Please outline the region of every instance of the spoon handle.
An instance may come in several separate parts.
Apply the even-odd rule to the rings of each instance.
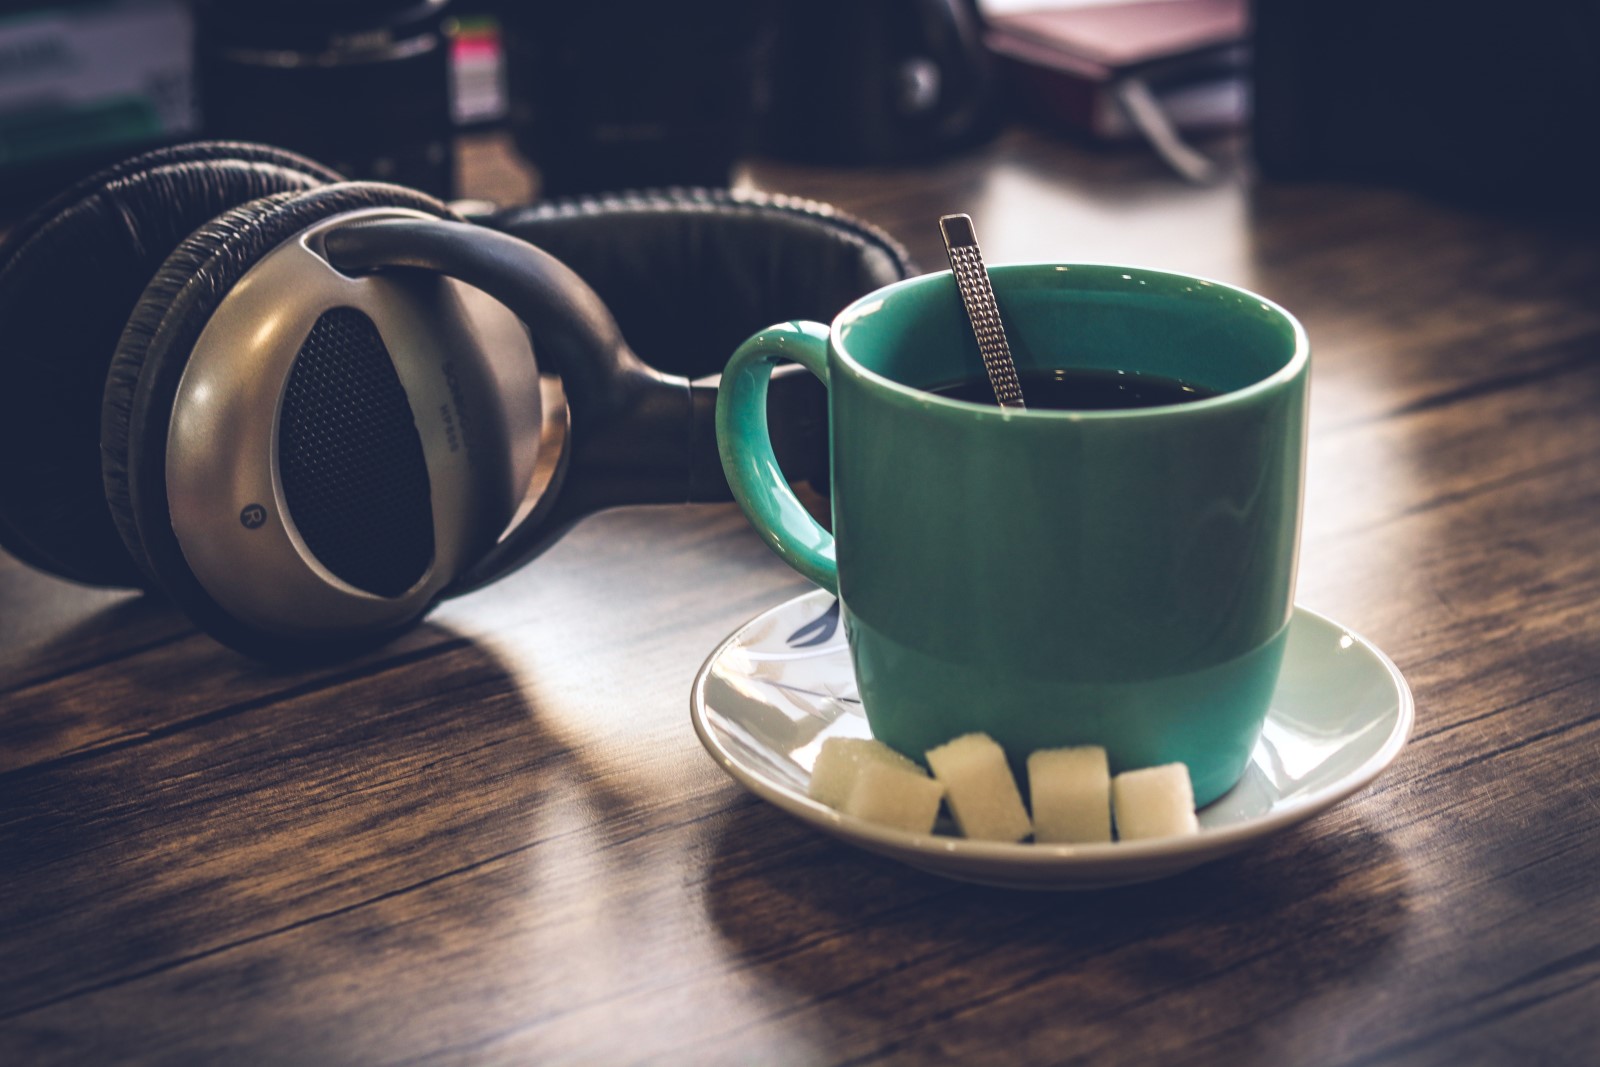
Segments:
[[[939,223],[956,284],[973,330],[984,365],[999,406],[1021,408],[1025,406],[1015,367],[970,216],[964,213],[941,216]]]

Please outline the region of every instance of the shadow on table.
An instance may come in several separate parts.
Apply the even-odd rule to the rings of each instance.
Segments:
[[[0,1018],[28,1015],[37,1042],[58,1041],[64,1061],[90,1049],[153,1047],[168,1040],[219,1060],[228,1041],[268,1048],[289,1019],[318,1017],[325,1003],[380,1032],[389,1001],[351,989],[394,989],[372,944],[427,960],[432,938],[470,944],[483,910],[431,926],[408,921],[431,881],[464,883],[477,866],[525,847],[558,783],[550,766],[554,744],[503,663],[488,651],[439,627],[426,624],[391,648],[328,673],[271,672],[196,642],[190,656],[171,658],[189,671],[125,679],[104,722],[126,729],[128,741],[0,776],[0,868],[6,872],[6,906],[0,910]],[[258,677],[262,684],[232,705],[141,732],[141,705]],[[517,864],[508,864],[507,887],[494,901],[520,901]],[[186,1013],[152,1009],[170,996],[190,1005]],[[329,1052],[312,1044],[302,1062],[325,1062]],[[257,984],[246,997],[236,987],[248,978]],[[304,960],[282,946],[298,944]]]
[[[794,829],[793,835],[726,824],[715,853],[704,902],[714,927],[785,1005],[763,1025],[820,1027],[819,1044],[843,1055],[890,1050],[980,1056],[988,1042],[1003,1041],[1023,1061],[1099,1055],[1135,1037],[1134,1049],[1190,1049],[1213,1033],[1236,1039],[1264,1019],[1292,1015],[1298,1006],[1378,970],[1411,909],[1404,860],[1382,833],[1358,817],[1336,811],[1259,848],[1162,881],[1098,891],[1056,893],[986,888],[944,880]],[[741,818],[767,820],[772,813],[753,806]]]

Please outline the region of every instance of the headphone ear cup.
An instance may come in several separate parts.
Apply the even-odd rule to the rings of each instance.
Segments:
[[[100,474],[99,425],[105,378],[120,335],[142,291],[168,255],[192,230],[232,207],[278,191],[311,189],[340,179],[335,172],[301,156],[271,147],[212,141],[154,151],[95,174],[62,193],[15,227],[0,246],[0,397],[0,545],[25,562],[72,580],[105,585],[138,585],[142,576],[129,558],[106,507]]]
[[[129,554],[145,574],[148,584],[166,594],[209,634],[242,651],[268,659],[311,653],[337,654],[391,635],[362,635],[353,642],[323,641],[314,649],[296,646],[259,629],[213,597],[189,567],[171,521],[166,480],[166,444],[180,382],[201,333],[230,291],[262,257],[310,226],[333,216],[364,208],[398,207],[451,218],[449,208],[423,193],[376,183],[343,182],[307,191],[280,193],[238,206],[207,223],[180,243],[154,276],[130,316],[105,381],[100,434],[103,496]],[[275,405],[277,396],[262,400]]]

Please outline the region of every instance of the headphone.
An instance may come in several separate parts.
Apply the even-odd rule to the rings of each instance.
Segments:
[[[468,221],[434,198],[395,185],[344,181],[330,169],[281,148],[211,141],[152,151],[85,179],[18,224],[0,246],[0,368],[11,384],[0,395],[0,545],[24,562],[71,581],[158,591],[218,640],[260,659],[321,659],[371,648],[416,623],[439,599],[476,589],[525,564],[586,514],[615,505],[729,499],[714,439],[715,374],[740,339],[777,320],[830,317],[853,298],[914,272],[906,252],[882,231],[814,202],[684,190],[552,202]],[[770,413],[785,470],[818,480],[826,474],[826,416],[821,386],[798,366],[774,379]],[[540,373],[557,375],[564,403],[545,409]]]

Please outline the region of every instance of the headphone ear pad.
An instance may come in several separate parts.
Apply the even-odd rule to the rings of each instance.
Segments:
[[[107,512],[100,474],[99,425],[105,378],[119,337],[142,291],[174,246],[209,219],[241,203],[285,190],[306,190],[338,180],[338,174],[303,157],[274,148],[229,142],[210,142],[157,150],[97,173],[62,193],[13,229],[0,248],[0,422],[0,545],[27,563],[72,580],[105,585],[139,585],[141,580]]]
[[[258,631],[211,597],[188,566],[169,517],[165,470],[167,436],[182,375],[200,335],[225,297],[264,255],[307,228],[330,217],[363,208],[394,207],[418,210],[440,217],[453,217],[445,205],[419,192],[379,183],[343,182],[307,191],[280,193],[241,205],[213,219],[180,243],[154,276],[127,322],[105,381],[100,434],[104,499],[123,542],[152,587],[164,592],[207,632],[239,650],[272,659],[285,650],[274,636]],[[339,651],[329,642],[325,652]]]
[[[751,335],[772,323],[800,317],[826,322],[857,297],[919,272],[904,249],[887,232],[825,205],[801,200],[695,189],[578,197],[517,208],[484,219],[484,223],[535,245],[562,261],[592,286],[610,310],[633,350],[656,369],[693,378],[719,374],[729,354]]]

